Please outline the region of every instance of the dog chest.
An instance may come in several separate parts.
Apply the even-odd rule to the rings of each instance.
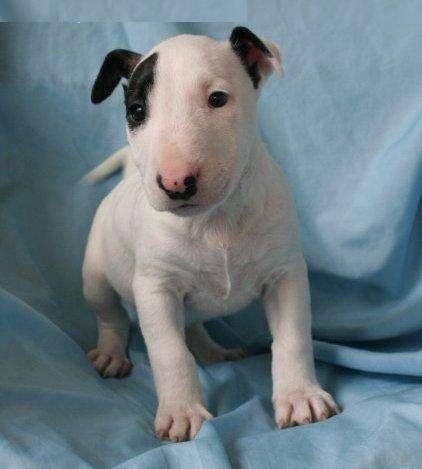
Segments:
[[[269,273],[276,266],[276,261],[268,255],[268,250],[258,243],[244,243],[226,248],[215,248],[202,251],[201,260],[190,276],[185,302],[189,320],[204,319],[233,313],[244,307],[257,297],[261,295],[263,284]]]

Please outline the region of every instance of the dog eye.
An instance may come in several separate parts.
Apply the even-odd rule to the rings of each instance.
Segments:
[[[211,107],[216,108],[224,106],[227,102],[229,97],[228,94],[222,91],[216,91],[212,93],[211,93],[208,99],[208,102]]]
[[[128,109],[128,117],[134,121],[138,122],[143,120],[145,115],[145,106],[141,103],[135,103],[137,104],[132,104]]]

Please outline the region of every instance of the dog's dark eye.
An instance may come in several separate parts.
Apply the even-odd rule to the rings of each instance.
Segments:
[[[211,93],[208,99],[208,102],[210,106],[216,108],[224,106],[227,102],[229,97],[227,93],[220,91],[216,91],[212,93]]]
[[[145,107],[143,103],[135,103],[137,104],[132,104],[128,109],[128,118],[135,122],[141,122],[145,117]]]

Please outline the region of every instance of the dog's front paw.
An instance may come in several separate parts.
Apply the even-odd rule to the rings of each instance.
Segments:
[[[274,399],[274,406],[276,423],[279,428],[282,428],[297,425],[303,425],[324,420],[341,412],[331,395],[316,385],[310,385],[301,390],[291,391],[287,390]]]
[[[93,365],[100,375],[104,378],[113,377],[122,378],[130,374],[133,366],[131,361],[124,355],[116,354],[111,354],[105,353],[94,347],[87,355]]]
[[[204,421],[211,419],[212,415],[208,412],[206,408],[200,404],[187,405],[179,404],[167,404],[169,405],[159,406],[155,421],[155,429],[157,437],[162,438],[167,437],[173,442],[180,442],[193,439],[200,429]]]

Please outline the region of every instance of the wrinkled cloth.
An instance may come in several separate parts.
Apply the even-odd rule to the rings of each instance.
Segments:
[[[281,430],[275,428],[270,400],[271,392],[269,337],[260,301],[238,314],[207,324],[212,335],[223,344],[248,346],[250,357],[237,362],[198,367],[208,406],[215,418],[205,423],[194,441],[176,444],[156,439],[152,428],[157,400],[146,352],[135,319],[131,330],[130,355],[135,365],[132,376],[123,380],[101,380],[84,355],[96,343],[95,319],[82,298],[80,269],[88,230],[98,202],[121,179],[119,174],[96,186],[85,187],[78,182],[85,173],[125,143],[123,98],[120,88],[100,106],[90,104],[90,89],[105,53],[116,47],[144,52],[163,39],[181,33],[207,34],[219,39],[227,38],[234,23],[0,23],[0,284],[0,467],[55,467],[284,468],[414,468],[422,466],[422,91],[422,15],[419,1],[327,1],[247,2],[247,25],[258,34],[281,44],[285,78],[272,77],[263,91],[259,107],[260,125],[270,152],[280,163],[293,190],[302,227],[303,247],[310,271],[314,341],[318,378],[344,409],[342,414],[321,423]],[[0,11],[2,19],[12,2],[3,2]],[[36,1],[29,12],[36,16]]]

